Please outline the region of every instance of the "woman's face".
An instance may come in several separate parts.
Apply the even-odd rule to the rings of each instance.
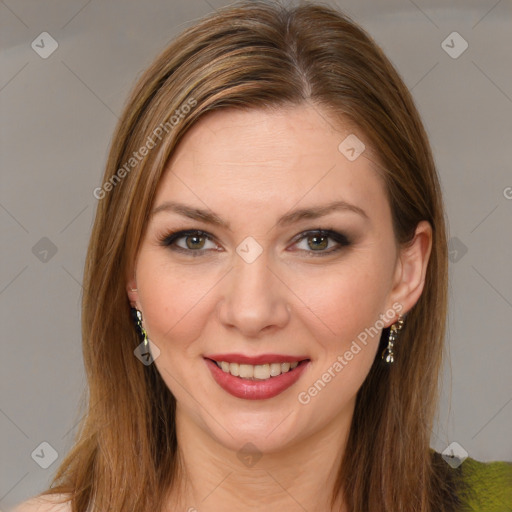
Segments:
[[[358,156],[365,135],[349,129],[335,129],[322,110],[306,105],[277,111],[219,111],[206,116],[189,131],[177,149],[160,184],[147,229],[128,288],[131,301],[141,311],[148,336],[161,352],[154,363],[177,400],[179,420],[201,429],[219,443],[238,451],[249,440],[262,452],[271,452],[304,440],[325,429],[350,422],[357,393],[375,358],[381,331],[414,304],[414,298],[406,297],[399,254],[393,234],[391,214],[383,183],[372,166],[369,146]]]

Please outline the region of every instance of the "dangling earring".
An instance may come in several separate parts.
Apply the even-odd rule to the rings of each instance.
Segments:
[[[403,327],[404,323],[404,317],[401,315],[399,315],[397,322],[391,325],[389,333],[388,344],[382,353],[381,357],[386,363],[391,364],[394,362],[394,351],[393,353],[394,344],[397,338],[399,333]]]
[[[142,312],[135,308],[132,308],[132,314],[134,318],[136,324],[141,338],[145,348],[148,348],[149,344],[147,333],[143,326],[142,321]]]
[[[160,353],[159,347],[150,340],[142,322],[142,312],[135,308],[131,308],[131,314],[137,329],[141,342],[133,351],[135,356],[146,366],[150,365],[159,357]]]

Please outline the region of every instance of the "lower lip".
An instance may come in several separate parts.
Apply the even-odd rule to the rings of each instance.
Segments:
[[[250,400],[259,400],[272,398],[278,395],[293,385],[300,377],[308,365],[310,361],[302,361],[296,368],[278,376],[263,380],[250,380],[237,377],[223,371],[216,363],[209,359],[205,359],[207,365],[210,370],[215,381],[226,391],[235,397]]]

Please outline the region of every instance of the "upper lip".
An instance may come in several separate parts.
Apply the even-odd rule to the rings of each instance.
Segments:
[[[204,356],[205,358],[220,362],[224,361],[230,363],[257,365],[268,363],[298,362],[303,360],[310,359],[306,356],[300,356],[277,354],[263,354],[255,356],[249,356],[241,354],[232,353],[230,354],[213,354]]]

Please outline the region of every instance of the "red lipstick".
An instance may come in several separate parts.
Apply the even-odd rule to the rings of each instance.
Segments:
[[[272,398],[283,392],[297,382],[306,369],[310,365],[310,360],[301,356],[287,356],[272,354],[267,354],[255,357],[245,356],[238,354],[217,354],[204,359],[214,379],[220,387],[233,396],[248,400],[262,400]],[[299,362],[298,366],[280,375],[262,380],[241,378],[224,371],[219,367],[215,361],[243,364],[249,364],[253,365],[269,363]]]

